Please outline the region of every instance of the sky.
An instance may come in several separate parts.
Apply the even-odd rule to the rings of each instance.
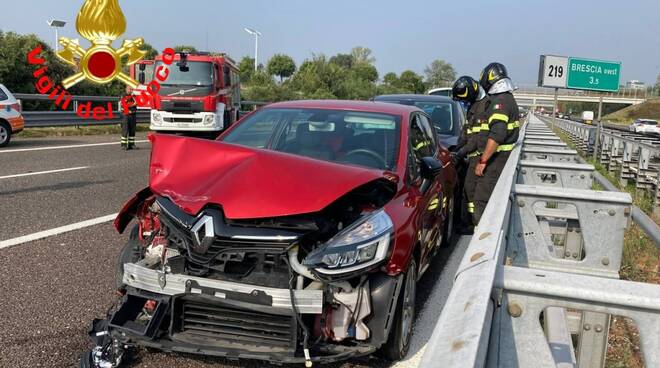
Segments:
[[[119,39],[141,37],[158,49],[181,44],[191,44],[199,49],[226,52],[237,60],[246,55],[254,56],[254,37],[244,32],[244,27],[255,28],[264,34],[260,40],[259,61],[263,64],[272,54],[281,53],[291,55],[298,64],[315,54],[333,55],[340,52],[349,52],[354,45],[372,48],[381,77],[388,72],[400,72],[409,69],[419,73],[434,59],[442,59],[451,63],[459,75],[478,76],[482,68],[490,62],[499,61],[506,65],[516,85],[535,85],[538,77],[539,54],[548,54],[581,57],[622,62],[621,84],[633,79],[653,84],[660,73],[660,0],[496,0],[450,1],[440,0],[278,0],[191,0],[183,1],[161,0],[119,0],[128,22],[127,32]],[[52,45],[55,33],[45,22],[52,18],[69,21],[59,35],[79,39],[75,27],[75,17],[84,0],[1,0],[12,4],[7,8],[6,3],[0,22],[0,30],[36,34]]]

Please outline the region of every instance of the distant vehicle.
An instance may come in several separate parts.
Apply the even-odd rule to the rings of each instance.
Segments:
[[[429,115],[434,126],[440,142],[443,146],[451,151],[454,149],[458,142],[462,126],[465,122],[465,115],[463,109],[459,103],[448,97],[437,95],[425,95],[404,94],[400,95],[383,95],[375,97],[373,101],[393,103],[415,106],[423,110]]]
[[[24,129],[24,119],[21,113],[22,108],[20,103],[4,85],[0,84],[0,147],[4,147],[8,145],[11,139],[12,135],[19,133]]]
[[[437,88],[429,90],[427,94],[430,95],[451,97],[452,93],[452,88],[446,87],[442,88]]]
[[[648,119],[637,119],[628,127],[631,132],[647,134],[660,134],[660,127],[658,127],[658,123],[656,120]]]
[[[239,70],[234,61],[228,56],[224,54],[215,55],[199,52],[197,53],[179,53],[175,55],[173,64],[169,68],[169,74],[166,80],[162,83],[158,95],[153,98],[151,114],[151,130],[162,132],[197,134],[215,137],[238,120],[240,105],[240,85]],[[156,56],[154,67],[157,71],[159,66],[164,64],[163,55]]]
[[[592,124],[592,123],[594,119],[594,112],[592,111],[583,111],[582,113],[582,117],[581,119],[583,123],[588,124]]]

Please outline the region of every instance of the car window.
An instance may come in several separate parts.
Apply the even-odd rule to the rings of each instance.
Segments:
[[[0,89],[0,101],[3,101],[8,99],[8,97],[2,89]]]
[[[411,147],[418,161],[425,157],[433,156],[435,152],[435,141],[433,138],[433,131],[428,122],[422,115],[417,114],[413,114],[410,127],[410,139]]]
[[[248,117],[222,139],[224,142],[277,151],[333,162],[364,166],[384,170],[394,170],[397,159],[400,133],[400,116],[379,113],[324,109],[295,109],[265,108]]]
[[[454,131],[454,124],[452,107],[452,103],[448,102],[415,102],[415,106],[426,112],[430,117],[433,124],[438,134],[447,135],[452,135]]]

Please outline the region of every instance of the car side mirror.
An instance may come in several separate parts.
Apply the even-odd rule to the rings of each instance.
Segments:
[[[440,161],[433,157],[425,157],[421,159],[420,170],[420,174],[423,179],[432,180],[442,172],[443,166]]]

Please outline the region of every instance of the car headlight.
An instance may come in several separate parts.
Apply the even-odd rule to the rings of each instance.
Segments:
[[[209,125],[213,124],[215,120],[215,116],[212,114],[208,114],[210,115],[206,115],[204,119],[204,125]]]
[[[382,209],[362,218],[340,232],[327,242],[309,254],[303,262],[304,265],[315,268],[316,271],[322,274],[334,275],[351,272],[369,267],[379,263],[387,257],[393,226],[391,219]]]

